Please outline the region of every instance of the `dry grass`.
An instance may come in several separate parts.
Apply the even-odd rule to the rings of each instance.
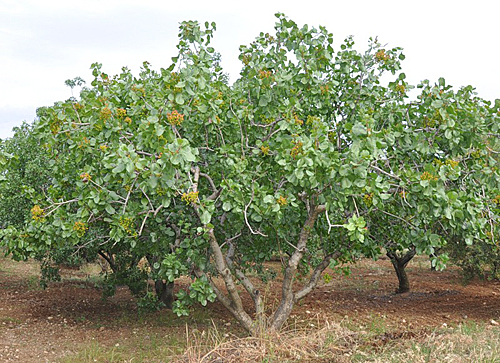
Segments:
[[[218,333],[216,327],[208,332],[185,332],[188,337],[187,348],[183,355],[179,358],[179,362],[199,363],[218,362],[230,363],[251,362],[331,362],[334,356],[336,362],[349,361],[345,355],[355,344],[357,334],[336,323],[324,322],[324,326],[320,328],[296,328],[287,330],[279,334],[269,334],[258,337],[247,337],[243,338],[224,336]]]
[[[432,332],[414,341],[401,341],[396,344],[389,346],[381,352],[374,352],[371,354],[358,354],[353,357],[353,361],[390,362],[452,362],[456,363],[467,362],[500,362],[500,328],[486,325],[477,325],[473,323],[468,323],[478,328],[471,331],[470,326],[461,326]]]
[[[369,331],[354,331],[337,323],[325,322],[322,328],[291,329],[280,334],[243,338],[223,336],[214,328],[208,331],[186,331],[187,340],[184,354],[175,357],[174,362],[203,363],[278,362],[381,362],[500,362],[500,328],[472,322],[452,328],[445,328],[432,331],[420,331],[388,332],[381,334]]]

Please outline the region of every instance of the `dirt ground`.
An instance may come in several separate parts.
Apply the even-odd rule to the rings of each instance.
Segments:
[[[34,263],[18,263],[2,258],[0,262],[0,362],[50,362],[69,361],[85,347],[117,347],[121,345],[135,344],[133,349],[148,350],[154,340],[169,342],[169,349],[173,354],[184,346],[186,329],[207,329],[215,326],[221,333],[242,334],[241,329],[219,303],[210,304],[206,309],[197,310],[188,318],[178,318],[169,311],[144,314],[139,314],[134,300],[126,288],[119,288],[115,296],[105,301],[92,282],[96,272],[88,268],[81,271],[64,270],[62,282],[53,283],[44,291],[38,285],[38,266]],[[389,260],[363,261],[354,267],[349,277],[329,271],[329,276],[322,281],[319,288],[299,303],[289,321],[289,325],[305,323],[312,324],[317,320],[343,321],[361,328],[375,324],[382,324],[398,334],[456,324],[471,320],[493,324],[500,321],[500,282],[474,280],[465,286],[457,269],[451,268],[442,272],[431,271],[426,259],[417,259],[409,264],[408,271],[412,291],[406,294],[394,295],[397,281]],[[263,287],[268,303],[273,304],[280,290],[278,285],[270,283]]]

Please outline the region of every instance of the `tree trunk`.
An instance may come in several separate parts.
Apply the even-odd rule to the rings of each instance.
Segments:
[[[431,270],[432,271],[436,271],[436,267],[432,264],[432,259],[437,256],[433,253],[429,255],[430,262],[431,268],[430,266]]]
[[[294,305],[299,299],[297,295],[293,293],[293,286],[297,269],[300,262],[305,252],[310,235],[311,232],[319,215],[326,211],[326,207],[323,205],[312,208],[301,230],[295,251],[289,259],[284,274],[282,285],[282,294],[280,303],[270,320],[270,328],[275,331],[279,331],[291,313]]]
[[[165,304],[166,308],[171,309],[173,304],[174,298],[174,282],[166,282],[163,280],[156,280],[155,283],[155,290],[158,300]]]
[[[174,300],[174,282],[170,282],[160,279],[155,279],[155,292],[158,300],[165,304],[165,308],[172,309]],[[157,272],[154,267],[154,264],[160,260],[158,256],[151,255],[147,255],[146,258],[149,264],[152,271]]]
[[[387,256],[389,257],[396,272],[399,283],[399,286],[395,293],[405,293],[410,291],[410,285],[408,277],[406,273],[405,269],[410,260],[414,257],[415,253],[416,253],[415,248],[412,248],[402,256],[398,256],[397,252],[389,251],[387,252]]]

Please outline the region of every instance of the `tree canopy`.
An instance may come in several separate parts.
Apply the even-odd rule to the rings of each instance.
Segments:
[[[24,251],[26,256],[36,250],[59,249],[62,245],[95,249],[110,260],[121,253],[136,264],[140,258],[148,258],[155,278],[173,283],[179,276],[190,275],[194,280],[189,290],[180,292],[172,308],[179,314],[187,313],[189,303],[219,300],[249,332],[255,334],[263,328],[279,329],[290,315],[293,305],[316,287],[324,270],[363,256],[375,258],[387,247],[400,252],[414,247],[417,253],[429,254],[451,242],[466,246],[480,243],[497,244],[499,184],[498,154],[499,105],[478,98],[471,86],[455,91],[441,79],[435,84],[425,81],[416,87],[420,93],[416,100],[409,100],[408,92],[412,89],[401,70],[402,48],[385,49],[376,39],[371,39],[365,52],[357,52],[350,36],[334,51],[332,34],[324,28],[302,27],[278,13],[274,34],[260,34],[251,44],[240,47],[241,76],[231,85],[220,65],[220,56],[210,45],[216,24],[185,22],[180,25],[178,53],[169,67],[156,71],[146,61],[137,77],[125,68],[116,77],[105,74],[100,63],[92,64],[94,81],[76,97],[39,109],[34,133],[51,158],[49,165],[52,182],[46,193],[33,201],[29,226],[3,230],[11,251]],[[262,280],[272,277],[263,264],[278,256],[281,262],[283,278],[281,299],[275,312],[269,310],[255,280],[248,277],[255,272]],[[254,315],[242,304],[240,284],[255,302]],[[305,279],[298,283],[297,275],[304,275]]]

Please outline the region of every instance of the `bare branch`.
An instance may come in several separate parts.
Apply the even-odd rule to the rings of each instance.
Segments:
[[[142,222],[140,229],[138,233],[138,236],[141,236],[143,229],[145,225],[145,223],[147,219],[148,218],[151,211],[148,211]]]
[[[245,206],[244,211],[244,216],[245,222],[251,233],[255,235],[260,235],[264,237],[268,237],[268,236],[257,230],[258,231],[254,231],[248,221],[247,212],[248,208],[251,204],[253,200],[254,196],[252,190],[252,196],[248,204]]]
[[[237,120],[239,125],[241,138],[241,151],[244,158],[245,158],[245,154],[244,147],[245,143],[244,142],[244,137],[243,130],[241,122],[239,118],[233,110],[231,100],[230,103],[230,108],[233,114]]]
[[[372,168],[380,172],[381,173],[386,175],[392,178],[399,180],[401,180],[402,179],[393,174],[387,172],[374,165],[370,165],[370,168]]]
[[[215,200],[220,194],[221,192],[222,191],[217,189],[213,180],[208,174],[200,172],[200,176],[201,176],[207,179],[209,182],[213,191],[213,193],[206,199],[211,200]]]
[[[413,224],[401,217],[393,214],[389,212],[383,211],[385,210],[378,209],[378,210],[387,215],[391,216],[400,220],[412,227],[415,228],[417,227],[413,225]]]
[[[308,282],[303,286],[301,290],[297,291],[294,295],[294,301],[297,301],[301,299],[311,292],[317,285],[317,284],[322,272],[328,267],[331,260],[340,256],[340,252],[336,252],[335,254],[329,254],[325,256],[319,265],[317,265],[310,278]]]
[[[124,214],[125,213],[129,198],[134,186],[137,179],[137,177],[135,178],[129,190],[128,191],[123,207],[122,214]]]
[[[328,232],[328,234],[330,234],[331,228],[337,227],[336,228],[344,227],[344,225],[332,224],[331,223],[329,218],[328,211],[325,212],[327,221],[329,227]]]
[[[65,202],[54,203],[55,208],[54,208],[46,214],[43,216],[48,216],[54,212],[58,209],[63,205],[79,201],[79,199],[71,199],[73,200],[63,201]]]

